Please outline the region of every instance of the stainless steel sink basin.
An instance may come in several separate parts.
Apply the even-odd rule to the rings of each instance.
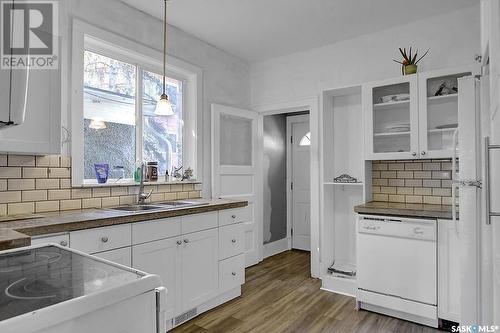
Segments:
[[[111,208],[113,210],[125,211],[130,212],[148,211],[151,210],[160,210],[165,208],[161,206],[151,205],[125,205],[127,206],[122,206]]]
[[[135,204],[127,205],[111,208],[110,209],[119,211],[134,212],[148,211],[153,210],[164,211],[172,209],[192,207],[205,205],[209,203],[203,203],[191,201],[179,200],[175,200],[177,201],[172,201],[156,202],[153,204],[141,204],[143,205]]]
[[[170,201],[168,201],[155,203],[155,205],[169,206],[177,208],[184,207],[190,207],[206,205],[209,203],[203,203],[191,201],[179,200],[172,201],[174,200]]]

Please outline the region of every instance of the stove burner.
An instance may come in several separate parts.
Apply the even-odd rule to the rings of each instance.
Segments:
[[[14,287],[20,283],[21,282],[26,280],[26,278],[22,278],[18,280],[9,285],[5,290],[5,293],[8,297],[21,300],[36,300],[52,298],[57,297],[57,295],[37,296],[17,296],[10,292],[10,289]],[[26,291],[26,284],[23,289]]]
[[[0,273],[9,273],[17,271],[24,270],[47,265],[52,264],[56,262],[62,258],[62,254],[54,252],[47,252],[43,253],[38,253],[33,256],[27,256],[21,257],[20,263],[16,265],[8,266],[9,267],[0,268]]]

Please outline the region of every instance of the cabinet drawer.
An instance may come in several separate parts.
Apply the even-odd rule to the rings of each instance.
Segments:
[[[218,212],[212,212],[208,213],[198,214],[183,216],[181,226],[182,234],[185,234],[203,230],[214,228],[218,226]]]
[[[219,211],[219,225],[222,226],[237,223],[250,221],[250,207],[248,206],[246,207],[234,209],[224,210]]]
[[[222,293],[240,286],[245,283],[244,257],[244,253],[235,257],[230,258],[219,262],[219,292]]]
[[[240,254],[244,252],[244,227],[243,223],[237,223],[239,224],[230,225],[219,228],[219,259],[224,259]]]
[[[43,236],[33,237],[31,240],[31,245],[36,245],[50,243],[54,243],[60,245],[64,247],[68,247],[70,244],[70,238],[68,233],[64,233],[64,234],[51,235],[47,236]]]
[[[181,234],[181,218],[167,218],[165,219],[159,219],[136,223],[132,223],[132,240],[133,244],[137,244],[173,237],[177,236]]]
[[[131,247],[127,247],[125,248],[117,249],[113,250],[96,253],[95,252],[94,256],[100,258],[119,264],[126,266],[131,267]]]
[[[70,234],[71,238],[71,247],[73,248],[89,254],[105,251],[117,248],[129,246],[131,245],[131,225],[128,224],[123,225],[92,229],[73,232]]]

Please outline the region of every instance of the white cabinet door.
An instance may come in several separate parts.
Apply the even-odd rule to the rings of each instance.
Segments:
[[[363,107],[365,126],[366,159],[370,160],[399,159],[409,159],[418,157],[418,98],[417,75],[409,75],[403,77],[377,82],[368,83],[363,86]]]
[[[129,267],[131,267],[131,250],[130,246],[125,248],[117,249],[93,254],[94,256],[119,264]]]
[[[218,229],[211,229],[209,230],[183,235],[182,253],[181,266],[182,278],[183,312],[192,309],[218,295]]]
[[[167,289],[167,297],[166,318],[170,319],[182,312],[181,301],[181,275],[180,264],[182,244],[181,238],[176,237],[133,246],[132,249],[132,262],[133,267],[145,272],[159,275],[162,280],[163,284]]]
[[[39,69],[29,71],[28,94],[26,105],[25,119],[22,124],[6,128],[0,131],[0,152],[35,154],[58,154],[61,150],[61,87],[60,70],[54,69]]]
[[[444,319],[456,322],[460,322],[460,297],[461,299],[460,286],[460,240],[457,231],[458,226],[450,220],[438,220],[438,317]]]
[[[475,72],[469,67],[427,72],[418,75],[419,93],[419,158],[451,158],[453,155],[453,135],[458,123],[458,113],[459,95],[461,91],[458,87],[458,78],[471,75]],[[457,88],[457,93],[452,89]]]

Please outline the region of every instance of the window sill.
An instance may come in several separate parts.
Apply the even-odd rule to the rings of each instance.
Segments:
[[[122,182],[116,182],[110,181],[112,182],[102,184],[95,182],[86,182],[80,185],[72,185],[72,188],[83,188],[106,187],[122,187],[135,186],[139,186],[139,182],[129,181],[127,180]],[[154,185],[171,185],[194,184],[201,184],[202,182],[198,180],[190,180],[188,181],[172,181],[166,182],[167,181],[145,182],[144,183],[145,186]]]

